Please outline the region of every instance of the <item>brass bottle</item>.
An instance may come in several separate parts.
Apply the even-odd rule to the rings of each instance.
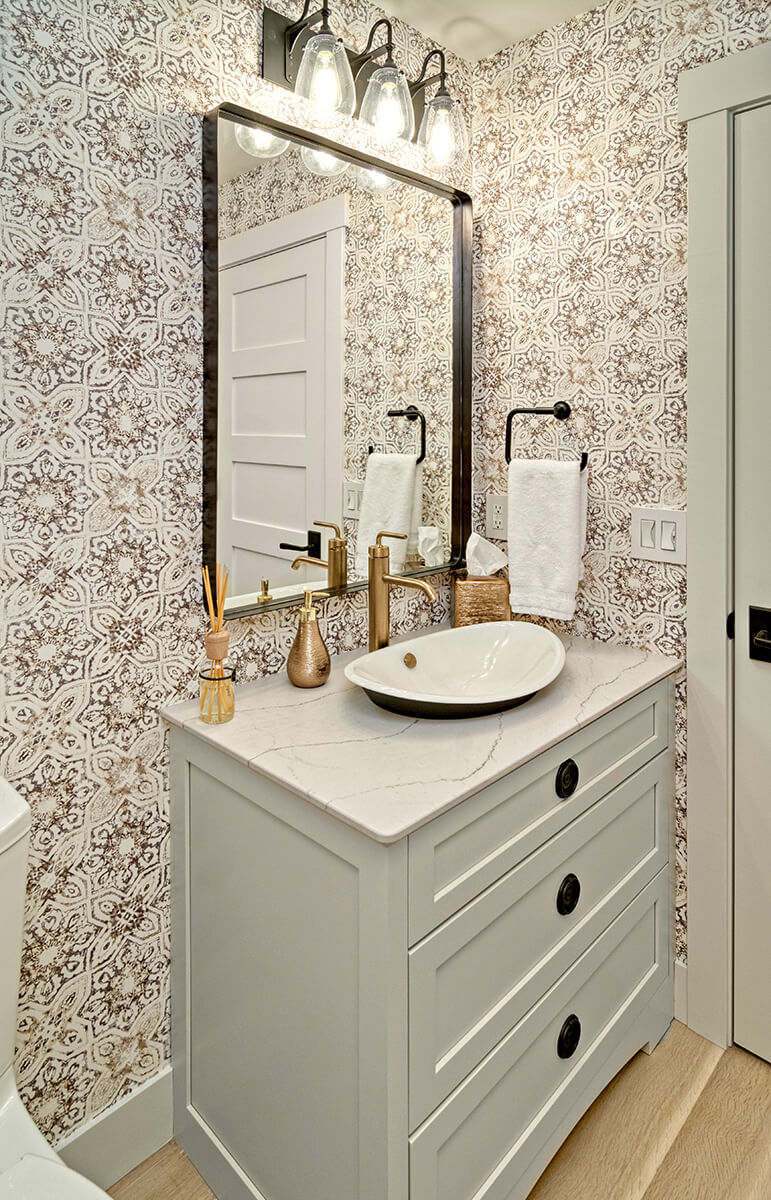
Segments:
[[[297,687],[311,688],[321,686],[327,682],[331,669],[330,657],[319,630],[316,611],[313,605],[313,596],[326,596],[327,593],[306,590],[304,603],[300,610],[298,631],[287,660],[287,672],[290,682]]]

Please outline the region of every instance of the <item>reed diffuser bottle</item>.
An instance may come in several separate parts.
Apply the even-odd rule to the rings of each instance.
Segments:
[[[235,710],[235,668],[223,665],[228,651],[230,634],[224,627],[224,612],[228,581],[228,575],[217,562],[216,567],[216,608],[213,598],[208,566],[202,569],[211,627],[204,639],[205,650],[209,663],[209,668],[199,673],[199,716],[205,723],[216,724],[228,722],[233,718]]]

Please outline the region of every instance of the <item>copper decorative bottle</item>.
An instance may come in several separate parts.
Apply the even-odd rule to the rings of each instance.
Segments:
[[[308,591],[305,594],[304,603],[300,610],[298,631],[287,660],[287,672],[289,680],[294,686],[308,688],[321,686],[327,682],[331,669],[330,657],[319,630],[316,611],[313,605],[313,596],[326,596],[328,593]]]

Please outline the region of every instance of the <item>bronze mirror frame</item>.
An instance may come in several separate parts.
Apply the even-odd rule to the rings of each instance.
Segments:
[[[219,297],[218,292],[218,127],[220,118],[259,126],[293,142],[329,152],[356,165],[376,169],[400,182],[408,183],[449,200],[453,206],[452,487],[451,502],[451,560],[446,565],[409,572],[414,578],[457,569],[465,565],[465,548],[471,529],[471,365],[472,343],[472,207],[469,195],[455,188],[314,133],[228,102],[204,114],[202,142],[203,220],[203,428],[202,563],[213,566],[217,557],[216,539]],[[300,604],[300,595],[296,599],[284,598],[242,606],[225,614],[228,620]],[[367,589],[366,579],[329,591],[332,596]]]

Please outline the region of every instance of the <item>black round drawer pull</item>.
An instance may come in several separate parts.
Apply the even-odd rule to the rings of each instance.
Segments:
[[[575,874],[570,873],[565,877],[560,885],[557,896],[557,910],[560,915],[570,915],[575,909],[579,900],[581,889],[581,885],[579,880]]]
[[[560,799],[564,800],[572,796],[578,786],[579,778],[579,769],[577,763],[572,759],[568,759],[560,765],[556,774],[555,785],[556,794]]]
[[[574,1054],[579,1044],[581,1035],[581,1024],[576,1014],[572,1014],[566,1018],[559,1034],[557,1045],[558,1056],[562,1059],[568,1059]]]

